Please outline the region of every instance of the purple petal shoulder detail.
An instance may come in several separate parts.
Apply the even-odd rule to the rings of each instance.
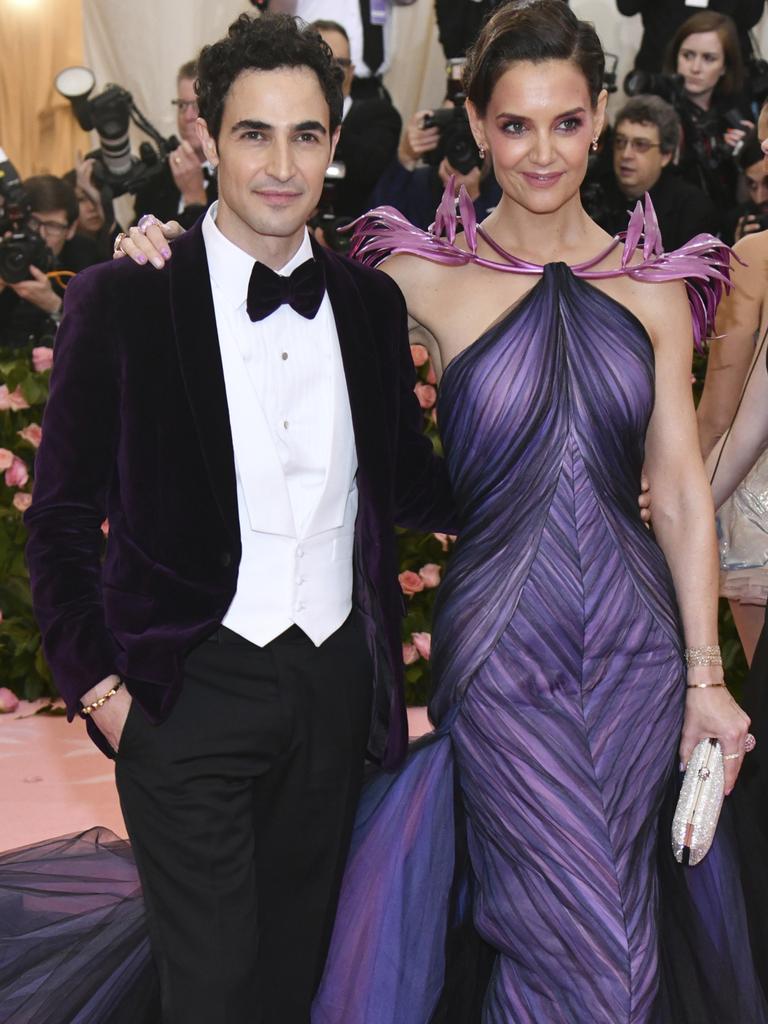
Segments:
[[[625,276],[647,282],[685,281],[691,312],[695,344],[700,350],[713,331],[715,314],[722,295],[730,289],[731,258],[739,259],[726,244],[710,234],[697,235],[683,246],[671,252],[664,252],[658,221],[650,197],[646,192],[643,202],[638,201],[630,216],[626,231],[619,233],[605,249],[589,260],[570,268],[574,276],[592,280]],[[392,207],[378,207],[355,221],[351,255],[368,265],[377,266],[391,255],[406,253],[446,265],[460,266],[472,263],[505,272],[532,274],[541,274],[544,267],[520,259],[502,248],[477,224],[473,203],[463,186],[455,199],[455,184],[452,178],[447,184],[433,223],[427,231],[417,228]],[[622,242],[624,247],[619,268],[606,270],[594,269]],[[483,239],[502,261],[477,256],[477,237]],[[455,243],[460,224],[468,249],[461,249]]]

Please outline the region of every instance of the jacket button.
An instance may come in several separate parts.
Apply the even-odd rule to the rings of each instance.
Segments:
[[[228,551],[223,551],[220,556],[220,562],[221,566],[226,568],[230,566],[232,562],[232,554]]]

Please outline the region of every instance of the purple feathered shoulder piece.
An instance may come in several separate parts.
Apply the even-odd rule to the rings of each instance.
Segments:
[[[694,338],[699,350],[713,330],[715,314],[722,294],[730,288],[730,260],[734,255],[728,246],[711,234],[699,234],[679,249],[664,253],[657,217],[647,193],[643,202],[638,201],[629,219],[627,230],[616,235],[610,245],[588,261],[571,267],[573,274],[586,279],[610,278],[625,275],[645,282],[684,280],[691,308]],[[407,253],[447,265],[476,264],[506,272],[535,275],[542,273],[543,267],[520,259],[502,249],[477,223],[473,204],[463,185],[456,200],[453,179],[447,184],[433,223],[427,231],[417,228],[393,207],[378,207],[355,221],[351,252],[354,258],[375,267],[391,255]],[[608,270],[594,269],[622,242],[624,247],[620,267]],[[479,237],[501,258],[493,261],[476,255]],[[465,249],[456,245],[456,235],[463,230]]]

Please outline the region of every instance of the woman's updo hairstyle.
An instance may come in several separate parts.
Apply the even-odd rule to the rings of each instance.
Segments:
[[[512,0],[496,9],[484,25],[476,41],[468,53],[464,74],[464,91],[480,115],[484,115],[497,82],[511,65],[520,62],[538,63],[551,60],[571,61],[580,69],[586,79],[593,108],[602,89],[605,59],[602,47],[593,25],[578,19],[564,0]]]

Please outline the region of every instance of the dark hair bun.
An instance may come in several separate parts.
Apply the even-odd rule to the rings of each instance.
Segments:
[[[495,85],[511,64],[526,61],[536,63],[552,60],[572,61],[584,73],[593,106],[602,88],[605,61],[601,44],[593,25],[577,18],[564,0],[512,0],[497,9],[486,22],[468,55],[464,75],[465,93],[481,114],[485,112]]]

